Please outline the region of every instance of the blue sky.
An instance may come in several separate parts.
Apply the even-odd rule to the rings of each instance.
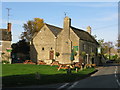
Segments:
[[[6,8],[11,8],[10,13],[10,20],[12,23],[12,30],[13,38],[12,42],[17,42],[19,39],[20,34],[25,30],[22,28],[23,24],[27,22],[27,21],[37,17],[40,18],[44,19],[45,22],[56,26],[63,27],[63,18],[65,17],[64,12],[66,12],[68,17],[70,17],[72,22],[72,26],[86,30],[87,25],[92,27],[92,35],[97,35],[97,39],[101,39],[99,38],[105,39],[105,41],[111,41],[115,42],[117,40],[118,32],[118,3],[116,2],[3,2],[2,5],[2,25],[0,28],[5,28],[7,27],[6,22],[7,24],[7,12]]]

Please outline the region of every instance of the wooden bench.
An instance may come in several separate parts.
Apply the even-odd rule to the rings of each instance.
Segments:
[[[59,65],[59,62],[57,61],[55,61],[51,63],[51,66],[55,65]]]
[[[58,65],[59,67],[57,68],[59,72],[60,69],[67,69],[71,66],[67,64],[60,64]]]
[[[39,60],[38,63],[38,65],[44,65],[47,64],[43,61]]]
[[[35,64],[35,63],[31,61],[33,60],[24,60],[26,61],[22,63],[25,64]]]
[[[92,67],[96,67],[96,64],[92,64]]]
[[[89,67],[95,67],[97,65],[95,64],[87,64],[84,66]]]

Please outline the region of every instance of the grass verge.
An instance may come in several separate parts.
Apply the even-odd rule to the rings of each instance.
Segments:
[[[71,74],[67,74],[65,70],[63,70],[57,71],[57,66],[40,65],[33,65],[17,64],[4,64],[6,65],[2,65],[2,79],[3,87],[15,87],[22,86],[31,85],[35,85],[52,84],[57,83],[70,82],[77,81],[75,80],[81,79],[87,76],[91,73],[95,71],[95,69],[94,68],[90,68],[80,71],[79,71],[76,73],[73,69]],[[37,71],[40,75],[40,79],[36,79],[36,73]]]

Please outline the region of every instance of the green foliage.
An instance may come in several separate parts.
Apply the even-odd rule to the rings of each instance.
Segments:
[[[117,60],[120,60],[120,57],[118,57]]]
[[[108,54],[104,54],[105,58],[108,59],[109,57],[109,55]]]
[[[86,52],[84,51],[82,51],[81,54],[82,56],[86,56]]]
[[[3,59],[2,64],[9,64],[10,62],[6,60],[4,60]]]
[[[21,38],[21,39],[25,39],[29,41],[30,41],[32,37],[35,33],[36,32],[41,31],[39,30],[43,27],[44,23],[44,20],[39,18],[35,18],[32,20],[26,21],[28,22],[23,25],[24,31],[23,33],[22,31]]]
[[[114,55],[112,56],[111,57],[112,60],[117,60],[118,56],[119,55]]]
[[[57,52],[54,54],[58,57],[60,54],[61,53]]]
[[[78,71],[78,73],[74,72],[76,71],[72,71],[72,74],[68,75],[67,72],[62,70],[58,71],[57,70],[57,66],[41,65],[32,65],[16,64],[6,64],[1,67],[3,67],[2,70],[3,68],[2,76],[3,82],[2,82],[4,86],[20,86],[33,85],[37,85],[48,84],[57,83],[72,82],[76,80],[81,79],[86,75],[94,71],[96,70],[93,68],[86,69],[81,71]],[[35,75],[37,71],[40,75],[40,80],[36,80]]]
[[[5,53],[6,52],[2,52],[1,55],[4,55]]]
[[[77,56],[77,52],[75,50],[74,55],[75,56]]]
[[[103,55],[107,53],[109,53],[109,56],[110,56],[111,50],[113,48],[115,47],[113,46],[113,42],[108,41],[108,42],[104,42],[104,39],[100,39],[100,40],[98,40],[98,42],[100,44],[100,47],[101,47],[101,53]],[[110,57],[109,58],[110,58]]]
[[[56,59],[52,59],[52,62],[56,61],[54,60]]]
[[[21,40],[19,42],[12,44],[12,50],[13,48],[12,53],[21,53],[28,54],[30,50],[30,47],[28,41],[27,43],[25,39]]]
[[[93,52],[92,53],[91,51],[90,56],[92,59],[95,55],[95,53]]]
[[[96,37],[97,39],[97,35],[93,35],[92,37],[97,40]]]

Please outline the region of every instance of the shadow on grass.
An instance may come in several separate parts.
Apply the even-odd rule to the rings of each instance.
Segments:
[[[34,74],[19,75],[8,76],[2,77],[2,83],[3,87],[17,87],[22,86],[33,85],[37,85],[50,84],[59,83],[68,82],[72,82],[77,80],[82,79],[89,76],[91,74],[97,71],[97,70],[93,72],[88,74],[82,74],[78,73],[70,74],[56,74],[50,75],[44,74],[40,74],[40,79],[38,79],[40,80],[36,79],[36,75]]]

